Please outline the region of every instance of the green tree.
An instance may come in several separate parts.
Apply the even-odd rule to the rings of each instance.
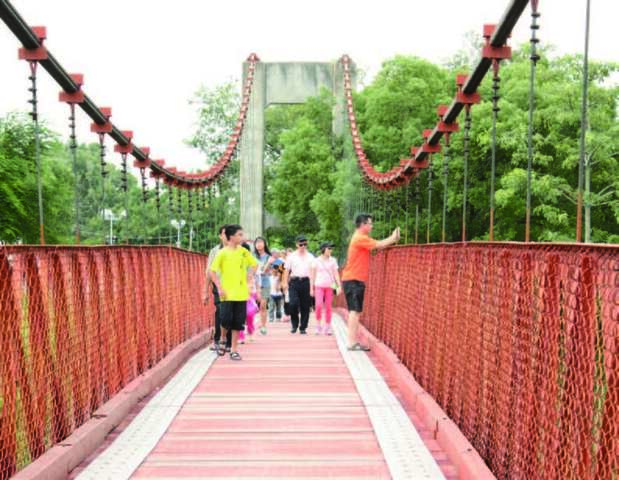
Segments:
[[[20,242],[35,244],[39,242],[39,220],[37,186],[34,147],[34,127],[28,116],[24,114],[10,114],[0,119],[0,212],[0,239],[8,243]],[[70,206],[73,198],[71,190],[67,186],[67,182],[70,177],[70,171],[67,164],[62,157],[62,146],[58,141],[56,136],[43,125],[40,129],[41,141],[41,155],[45,233],[46,243],[65,243],[70,240],[70,227],[65,220],[70,214]]]

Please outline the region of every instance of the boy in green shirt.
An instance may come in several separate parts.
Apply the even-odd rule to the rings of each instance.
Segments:
[[[237,350],[239,331],[244,329],[246,318],[246,303],[249,298],[248,279],[252,280],[258,264],[253,255],[241,246],[244,237],[242,227],[238,225],[228,225],[225,229],[225,234],[228,244],[219,251],[210,268],[211,281],[216,285],[221,301],[220,308],[222,337],[224,338],[228,330],[232,331],[230,359],[235,360],[242,360]],[[220,349],[219,355],[226,353]]]

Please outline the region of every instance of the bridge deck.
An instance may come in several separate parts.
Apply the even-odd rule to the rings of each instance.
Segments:
[[[243,362],[233,362],[227,356],[215,360],[215,355],[205,349],[195,355],[161,391],[131,416],[133,421],[124,423],[122,432],[115,431],[88,466],[88,460],[72,472],[72,478],[252,478],[442,478],[457,478],[455,469],[433,439],[412,414],[405,412],[365,353],[344,351],[344,323],[337,317],[336,337],[290,335],[289,324],[273,323],[267,336],[258,336],[255,343],[242,346]]]

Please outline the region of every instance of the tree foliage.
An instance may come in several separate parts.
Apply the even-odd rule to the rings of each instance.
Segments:
[[[388,195],[363,189],[348,133],[339,139],[331,132],[334,100],[329,92],[325,92],[301,105],[269,107],[266,112],[265,146],[265,209],[280,223],[267,232],[271,241],[282,246],[290,245],[299,232],[309,236],[315,248],[321,240],[333,240],[343,252],[355,213],[365,207],[377,216],[375,233],[381,237],[397,224],[406,229],[405,238],[413,238],[415,204],[418,198],[421,213],[418,226],[421,240],[427,228],[432,242],[441,239],[442,202],[445,185],[443,175],[448,166],[446,236],[448,242],[460,240],[463,197],[463,153],[461,132],[452,136],[448,165],[444,153],[434,155],[431,165],[433,180],[431,212],[428,217],[429,169],[420,174],[421,189],[416,197],[413,186]],[[219,224],[239,220],[239,161],[233,163],[227,175],[202,196],[195,192],[191,216],[185,192],[180,213],[176,193],[171,204],[166,186],[160,189],[159,211],[151,179],[145,204],[137,178],[129,175],[127,196],[122,190],[121,171],[110,164],[104,188],[100,173],[98,144],[80,145],[77,151],[77,183],[73,175],[70,151],[45,125],[41,129],[42,172],[46,233],[48,243],[74,242],[75,194],[81,205],[83,243],[105,243],[110,228],[100,214],[105,207],[117,213],[126,208],[129,214],[114,225],[115,240],[139,243],[175,242],[176,233],[169,220],[181,218],[187,222],[181,233],[183,246],[188,246],[190,225],[194,229],[193,248],[206,249],[216,242],[216,229]],[[579,55],[549,56],[549,49],[543,49],[537,72],[532,189],[532,239],[543,241],[573,241],[576,221],[575,204],[578,176],[582,59]],[[464,50],[443,66],[415,57],[399,56],[386,61],[373,81],[353,96],[364,149],[375,168],[384,172],[410,154],[409,146],[422,144],[422,132],[436,123],[436,107],[453,99],[455,73],[464,73],[472,63],[470,51]],[[500,112],[498,117],[495,237],[499,240],[524,240],[530,64],[527,47],[515,51],[513,59],[501,66]],[[590,62],[589,126],[586,135],[587,184],[591,187],[584,200],[590,208],[592,240],[596,242],[619,242],[619,131],[618,110],[619,88],[609,80],[619,69],[615,63]],[[0,241],[38,243],[38,210],[32,121],[25,115],[11,114],[0,118]],[[470,145],[467,230],[469,239],[487,239],[489,224],[492,97],[490,77],[481,84],[482,103],[474,107]],[[187,142],[205,154],[205,167],[216,161],[224,150],[238,114],[240,85],[232,81],[212,89],[201,87],[190,101],[196,106],[197,123]]]
[[[269,198],[283,223],[293,231],[302,230],[319,238],[335,238],[338,222],[350,221],[359,205],[373,205],[380,220],[376,228],[378,235],[386,234],[396,223],[409,228],[408,237],[412,238],[414,203],[413,187],[409,186],[408,196],[403,202],[404,191],[391,194],[373,193],[372,201],[358,202],[360,194],[358,175],[343,153],[342,140],[330,138],[330,124],[316,115],[315,107],[321,105],[325,116],[330,110],[330,102],[314,100],[297,110],[294,122],[272,142],[281,146],[280,166],[275,167]],[[570,55],[549,59],[544,51],[537,70],[536,112],[534,119],[532,238],[541,241],[573,241],[575,234],[575,201],[577,184],[582,72],[582,57]],[[455,73],[462,72],[462,64],[469,64],[468,55],[463,55],[446,68],[417,58],[400,56],[387,61],[372,83],[353,97],[365,151],[375,168],[384,172],[409,154],[409,146],[421,144],[421,131],[436,124],[436,106],[453,98]],[[500,109],[497,128],[497,161],[495,238],[502,240],[524,240],[530,64],[527,48],[515,52],[513,60],[501,67]],[[618,241],[619,176],[617,169],[619,146],[617,111],[618,87],[608,85],[608,78],[618,69],[616,64],[591,62],[590,128],[587,134],[587,157],[591,165],[591,193],[585,200],[591,204],[593,242]],[[491,134],[491,82],[488,77],[481,86],[482,103],[474,108],[469,164],[468,239],[487,239],[489,226]],[[462,133],[452,136],[449,163],[446,238],[451,241],[460,240],[463,196],[463,162]],[[445,160],[444,155],[434,155],[432,163],[433,176],[432,209],[429,228],[431,241],[440,240]],[[429,171],[421,173],[419,232],[426,233]],[[324,171],[333,172],[326,180]]]

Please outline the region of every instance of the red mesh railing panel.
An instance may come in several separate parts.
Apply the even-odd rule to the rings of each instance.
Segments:
[[[397,247],[381,252],[373,257],[363,322],[369,330],[388,345],[455,422],[500,479],[619,479],[619,251],[618,247],[570,245],[471,243]]]
[[[212,305],[206,306],[202,302],[207,257],[166,247],[0,247],[0,479],[6,479],[66,437],[89,418],[95,410],[136,377],[154,365],[176,346],[211,325],[213,316]]]

